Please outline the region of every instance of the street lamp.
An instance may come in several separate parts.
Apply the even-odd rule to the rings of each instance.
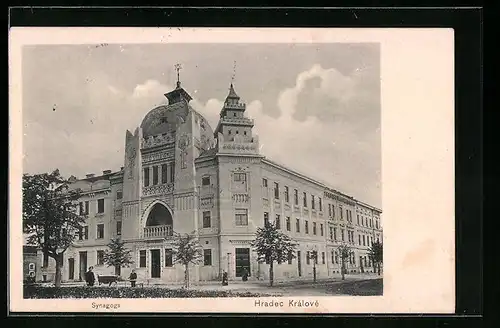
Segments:
[[[318,255],[317,246],[314,246],[314,249],[310,252],[309,259],[312,259],[313,263],[313,280],[315,284],[316,282],[316,264],[318,257]]]

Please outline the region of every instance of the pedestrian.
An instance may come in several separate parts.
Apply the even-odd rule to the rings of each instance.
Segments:
[[[135,271],[136,270],[132,270],[131,275],[130,273],[129,279],[131,283],[131,287],[135,287],[136,285],[137,275]]]
[[[228,276],[227,272],[223,271],[222,278],[222,284],[223,286],[227,286],[228,284]]]
[[[100,285],[99,279],[99,275],[96,273],[98,272],[92,271],[94,276],[94,284],[96,285]]]
[[[242,276],[242,281],[247,281],[248,279],[249,272],[248,272],[247,268],[244,268]]]
[[[88,287],[89,286],[94,286],[95,280],[95,276],[93,272],[92,273],[93,267],[89,267],[88,271],[85,274],[85,279]]]

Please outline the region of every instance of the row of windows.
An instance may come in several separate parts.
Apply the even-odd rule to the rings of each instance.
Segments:
[[[358,214],[357,217],[357,224],[362,226],[367,227],[373,228],[374,224],[373,223],[373,218],[369,218]],[[375,220],[375,228],[378,229],[379,229],[379,221],[377,220]],[[360,219],[361,217],[361,221]]]
[[[358,235],[358,243],[359,245],[368,246],[372,246],[374,242],[373,240],[373,236],[363,235]],[[376,241],[379,242],[379,239],[378,236]]]
[[[172,249],[168,248],[166,249],[165,250],[165,257],[164,266],[167,267],[173,267],[174,262],[173,251]],[[212,249],[204,249],[203,252],[203,262],[205,266],[211,266],[212,264]],[[146,250],[140,250],[139,253],[139,267],[144,268],[147,266],[146,255]]]
[[[81,215],[88,215],[89,213],[90,201],[83,201],[78,203],[78,213]],[[97,204],[96,213],[99,214],[103,214],[105,211],[105,202],[104,198],[102,198],[97,200]]]
[[[170,183],[174,182],[175,172],[174,163],[169,163],[167,164],[157,165],[150,167],[145,167],[144,169],[143,184],[145,188],[151,185],[158,185],[161,178],[161,184]],[[152,175],[152,179],[151,179],[150,175]],[[159,175],[161,171],[161,176]],[[152,174],[151,173],[152,170]]]
[[[78,240],[88,240],[89,238],[89,227],[87,226],[82,226],[77,233]],[[97,224],[96,229],[96,239],[104,239],[105,235],[105,231],[104,224]],[[118,236],[121,235],[122,231],[122,222],[117,220],[116,225],[116,233]]]
[[[307,251],[305,259],[306,259],[306,264],[309,265],[313,262],[316,264],[318,264],[320,257],[322,264],[326,264],[326,256],[325,252],[321,252],[321,256],[317,256],[317,251]],[[341,260],[339,254],[335,251],[331,251],[331,260],[332,264],[341,264]],[[346,259],[346,263],[352,264],[356,264],[355,262],[355,258],[354,254],[350,254],[348,258]],[[292,254],[289,254],[287,264],[293,264],[293,258]],[[365,263],[369,263],[366,260],[366,256],[362,258],[360,255],[360,261],[364,258]],[[270,259],[266,257],[266,264],[270,264]],[[298,252],[297,256],[300,256],[300,252]],[[364,266],[370,266],[369,264]],[[281,263],[278,261],[279,265]]]
[[[321,196],[316,198],[315,195],[311,195],[311,208],[316,210],[316,204],[318,204],[319,211],[323,211],[323,204]],[[273,187],[274,194],[274,198],[278,200],[280,199],[280,186],[278,182],[274,182],[274,189]],[[283,192],[284,196],[284,200],[286,203],[290,203],[290,191],[288,186],[284,186],[284,190]],[[299,206],[299,192],[296,188],[293,191],[294,204]],[[303,192],[302,198],[303,200],[303,207],[308,208],[307,192]],[[268,188],[268,180],[265,178],[262,179],[262,185],[264,188]]]

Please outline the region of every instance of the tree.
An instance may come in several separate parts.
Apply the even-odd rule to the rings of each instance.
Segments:
[[[345,280],[346,264],[346,259],[350,258],[354,253],[351,249],[347,244],[343,243],[338,248],[338,253],[340,257],[341,261],[341,270],[342,280]]]
[[[373,243],[369,250],[369,256],[372,262],[377,269],[378,275],[380,275],[380,270],[381,264],[383,261],[383,245],[381,242],[377,241]]]
[[[200,264],[203,258],[203,249],[199,242],[195,232],[183,234],[175,233],[175,231],[173,235],[174,239],[172,252],[174,256],[174,263],[179,263],[185,266],[185,287],[189,289],[189,265],[190,263],[194,265]]]
[[[37,246],[42,249],[44,256],[44,261],[42,267],[48,267],[48,257],[52,257],[56,262],[55,283],[57,287],[61,285],[61,268],[63,264],[63,255],[67,248],[73,243],[76,232],[80,231],[85,221],[85,217],[77,212],[77,205],[75,201],[79,198],[80,190],[69,190],[68,186],[69,182],[62,177],[57,169],[50,174],[46,173],[33,175],[23,174],[23,232],[28,235],[27,244]]]
[[[273,287],[274,278],[273,274],[274,262],[279,264],[289,260],[295,258],[295,253],[296,243],[287,235],[280,231],[275,225],[268,223],[263,227],[259,227],[256,232],[256,238],[252,241],[251,245],[257,253],[257,259],[260,264],[264,262],[269,263],[269,268],[270,286]]]
[[[131,258],[130,250],[125,248],[124,243],[120,238],[113,238],[108,245],[109,250],[106,250],[104,257],[104,263],[108,265],[108,267],[112,266],[115,267],[115,272],[123,266],[128,268],[133,262]]]

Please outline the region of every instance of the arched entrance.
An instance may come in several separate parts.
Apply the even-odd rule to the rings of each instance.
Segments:
[[[153,205],[148,214],[145,225],[144,232],[144,238],[161,237],[167,237],[173,235],[173,220],[172,215],[169,209],[163,204],[158,202]]]

